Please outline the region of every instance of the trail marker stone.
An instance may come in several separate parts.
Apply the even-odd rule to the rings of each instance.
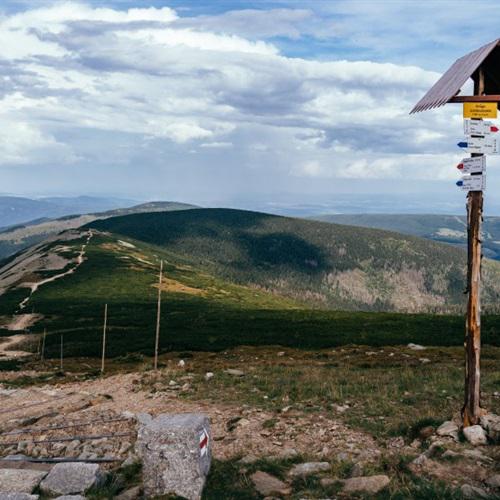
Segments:
[[[157,496],[173,494],[192,500],[200,499],[211,464],[211,440],[210,425],[208,417],[202,414],[179,414],[173,415],[163,414],[149,421],[145,420],[139,429],[136,450],[143,462],[143,475],[144,493],[147,498]]]

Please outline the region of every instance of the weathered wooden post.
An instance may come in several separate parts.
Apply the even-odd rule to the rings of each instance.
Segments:
[[[483,118],[497,118],[497,111],[500,101],[500,38],[457,60],[451,67],[419,102],[411,113],[432,109],[448,103],[464,103],[464,130],[469,140],[457,144],[471,153],[471,159],[465,159],[458,167],[462,172],[470,175],[465,176],[457,184],[467,191],[467,222],[468,244],[467,283],[468,299],[467,303],[465,345],[465,391],[462,415],[464,427],[477,424],[483,412],[480,402],[481,313],[480,304],[481,256],[481,227],[483,208],[483,192],[485,188],[486,168],[486,154],[499,154],[500,150],[499,141],[493,136],[499,129],[489,122],[483,122]],[[459,92],[470,77],[474,82],[474,96],[459,96]]]
[[[159,342],[160,330],[161,308],[161,290],[162,282],[163,264],[163,260],[161,260],[160,263],[159,281],[158,288],[157,311],[156,331],[155,340],[154,366],[154,370],[157,370],[158,366]]]
[[[105,365],[106,345],[107,321],[107,319],[108,307],[107,303],[105,304],[104,313],[103,335],[102,342],[102,349],[101,370],[101,374],[103,374],[105,369]]]

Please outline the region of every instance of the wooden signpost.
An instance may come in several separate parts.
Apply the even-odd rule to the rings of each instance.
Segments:
[[[466,333],[465,331],[465,391],[462,415],[464,427],[477,424],[484,412],[481,406],[480,378],[481,340],[481,309],[480,304],[481,258],[481,225],[483,214],[483,193],[485,189],[486,155],[500,153],[500,145],[496,135],[499,129],[497,125],[482,120],[497,118],[497,112],[500,101],[500,38],[457,60],[441,78],[417,104],[411,112],[414,113],[438,107],[450,102],[463,103],[464,131],[468,139],[458,145],[467,149],[472,157],[464,159],[458,167],[466,175],[456,184],[467,191],[467,221],[468,243]],[[474,96],[458,96],[459,92],[470,77],[474,82]]]

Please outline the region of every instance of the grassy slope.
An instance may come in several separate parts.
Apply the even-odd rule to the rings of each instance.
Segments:
[[[463,318],[456,316],[443,316],[340,312],[310,309],[300,303],[252,288],[231,284],[194,267],[184,258],[160,248],[135,242],[136,248],[132,249],[117,245],[117,237],[98,235],[93,238],[87,249],[87,259],[75,274],[41,287],[31,298],[26,310],[43,313],[47,318],[32,328],[36,333],[48,328],[47,356],[57,358],[61,332],[64,336],[65,356],[99,356],[103,308],[105,303],[109,303],[109,327],[108,356],[120,356],[134,351],[152,355],[156,312],[157,263],[160,256],[166,260],[165,274],[167,279],[163,296],[161,350],[222,350],[235,345],[264,345],[275,344],[305,348],[318,348],[356,343],[377,346],[403,344],[415,342],[431,345],[460,345],[463,341]],[[485,343],[500,345],[500,321],[498,317],[485,317],[483,329]],[[12,313],[16,303],[26,295],[26,290],[13,289],[0,300],[0,314]],[[75,240],[74,244],[78,249],[81,242]]]
[[[329,224],[244,211],[221,209],[201,209],[169,213],[139,214],[93,222],[90,226],[161,246],[179,254],[188,255],[192,263],[233,282],[256,285],[295,298],[306,299],[316,305],[345,310],[393,310],[410,312],[435,311],[457,311],[463,306],[465,255],[463,251],[426,240],[378,230]],[[500,296],[498,280],[500,266],[489,261],[485,266],[485,289],[483,296],[485,304],[496,305]]]

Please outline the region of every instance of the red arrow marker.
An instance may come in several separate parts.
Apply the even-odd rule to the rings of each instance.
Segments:
[[[462,170],[464,167],[463,163],[461,163],[457,165],[457,169]]]
[[[490,131],[495,133],[499,131],[499,128],[495,126],[491,126],[490,129]]]

